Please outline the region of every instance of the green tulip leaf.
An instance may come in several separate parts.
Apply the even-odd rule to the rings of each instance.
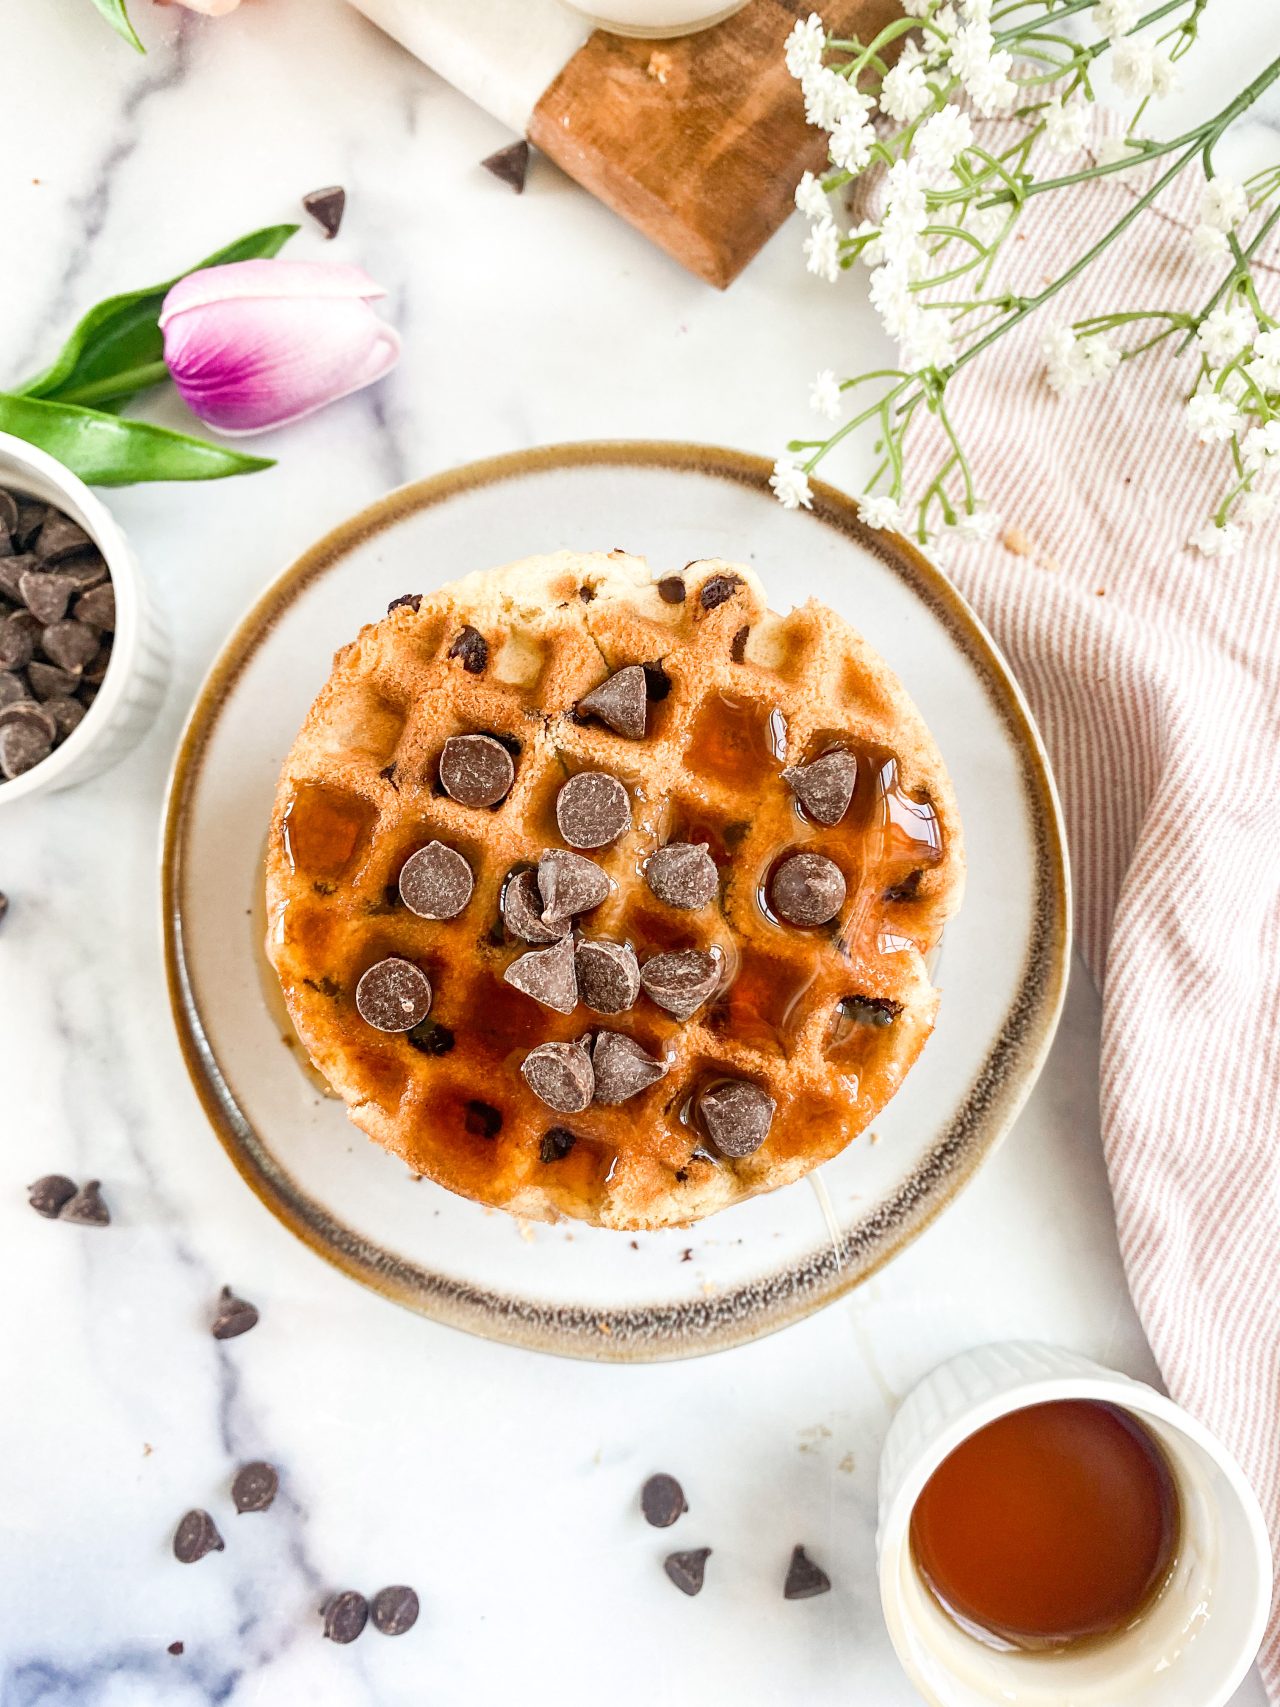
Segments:
[[[93,0],[93,3],[121,37],[128,42],[140,53],[145,53],[145,48],[128,17],[125,0]]]
[[[16,394],[99,408],[123,404],[147,387],[163,382],[169,375],[163,359],[163,340],[157,322],[165,296],[178,279],[203,268],[245,260],[274,257],[299,227],[292,224],[272,226],[250,233],[164,283],[113,296],[88,311],[73,330],[53,364],[37,376],[14,388]]]
[[[274,466],[270,459],[248,456],[219,445],[147,423],[68,404],[9,393],[0,393],[0,429],[43,449],[91,485],[115,486],[152,481],[209,480],[258,471]]]

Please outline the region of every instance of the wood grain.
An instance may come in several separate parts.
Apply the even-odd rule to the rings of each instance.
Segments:
[[[637,41],[597,30],[545,91],[532,116],[529,139],[564,170],[698,276],[723,289],[733,280],[792,210],[794,189],[804,169],[820,170],[826,162],[826,134],[805,123],[800,88],[787,71],[782,54],[787,33],[811,7],[777,0],[752,0],[735,17],[699,34],[668,42]],[[868,37],[901,10],[896,0],[831,0],[820,9],[829,31]]]

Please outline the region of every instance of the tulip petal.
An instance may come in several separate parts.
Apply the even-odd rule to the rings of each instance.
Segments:
[[[250,300],[295,299],[352,299],[369,301],[385,297],[386,291],[358,266],[339,263],[255,259],[200,269],[181,278],[166,295],[158,321],[162,331],[177,314],[238,298]]]
[[[210,16],[217,17],[226,15],[238,7],[240,0],[177,0],[177,3],[189,10]]]

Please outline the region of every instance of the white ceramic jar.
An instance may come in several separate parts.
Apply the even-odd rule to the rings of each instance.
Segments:
[[[901,1662],[925,1701],[936,1707],[1191,1707],[1223,1707],[1244,1678],[1261,1642],[1270,1603],[1273,1564],[1259,1504],[1242,1472],[1223,1446],[1173,1401],[1148,1386],[1063,1349],[1027,1342],[1006,1342],[965,1352],[937,1368],[908,1396],[891,1425],[880,1463],[878,1549],[880,1590],[888,1628]],[[967,1436],[1013,1410],[1057,1400],[1096,1400],[1116,1405],[1134,1416],[1160,1444],[1173,1472],[1181,1504],[1181,1532],[1174,1572],[1163,1593],[1132,1628],[1104,1641],[1053,1654],[1001,1651],[967,1634],[942,1611],[915,1567],[908,1534],[912,1509],[933,1471]]]
[[[647,38],[672,38],[705,29],[730,17],[745,5],[747,0],[568,0],[570,4],[601,27],[616,33]]]
[[[151,724],[161,705],[169,674],[169,652],[136,563],[125,537],[104,505],[78,478],[47,453],[7,434],[0,433],[0,485],[56,506],[80,525],[98,546],[108,566],[115,595],[116,627],[110,661],[98,694],[79,725],[46,759],[11,781],[0,781],[0,809],[15,805],[37,793],[62,789],[103,771],[126,754]]]

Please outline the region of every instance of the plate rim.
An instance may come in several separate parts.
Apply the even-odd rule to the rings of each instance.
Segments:
[[[961,593],[908,539],[868,528],[857,518],[857,500],[823,481],[812,481],[814,517],[859,541],[912,588],[965,653],[1016,741],[1037,849],[1033,941],[1012,1002],[971,1085],[934,1143],[889,1199],[899,1212],[878,1230],[885,1204],[845,1233],[846,1257],[833,1248],[802,1288],[793,1285],[797,1262],[703,1300],[595,1311],[581,1305],[539,1305],[430,1272],[348,1227],[294,1184],[235,1103],[202,1023],[183,948],[183,876],[191,809],[205,753],[221,707],[255,651],[297,594],[356,547],[411,515],[459,495],[532,474],[586,467],[658,468],[724,479],[766,490],[772,464],[758,454],[717,446],[666,440],[586,440],[517,450],[462,464],[394,488],[333,527],[292,561],[252,602],[222,643],[196,693],[175,748],[162,817],[160,898],[164,967],[171,1018],[188,1074],[213,1131],[239,1174],[267,1210],[312,1251],[367,1288],[426,1317],[499,1343],[591,1361],[634,1363],[681,1360],[748,1343],[792,1324],[846,1295],[904,1250],[959,1196],[1007,1135],[1043,1068],[1065,1000],[1072,939],[1070,870],[1061,807],[1047,753],[1030,709],[1004,655]],[[865,1231],[867,1249],[856,1254],[852,1234]]]

